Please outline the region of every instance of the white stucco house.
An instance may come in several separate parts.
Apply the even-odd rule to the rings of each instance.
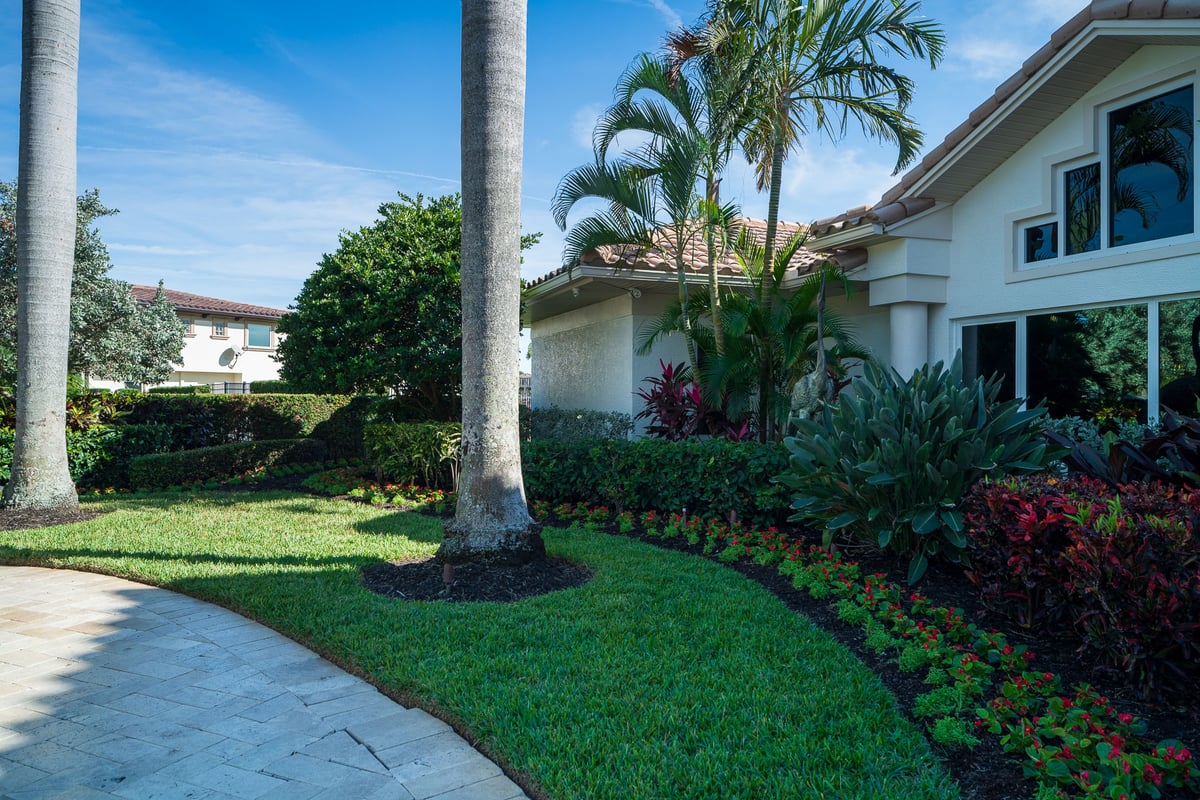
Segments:
[[[278,322],[288,311],[209,297],[164,288],[165,299],[173,305],[176,313],[186,326],[182,363],[174,365],[175,369],[169,380],[161,385],[178,385],[219,384],[218,391],[222,390],[225,384],[239,384],[262,380],[279,379],[279,363],[273,360],[280,337],[276,331]],[[130,288],[138,303],[149,303],[156,297],[157,287],[134,285]],[[121,384],[97,381],[92,383],[99,388],[122,388]]]
[[[1191,411],[1200,382],[1200,253],[1195,185],[1197,88],[1200,84],[1200,0],[1094,0],[1058,31],[876,204],[818,221],[811,227],[809,247],[827,254],[852,254],[845,266],[859,289],[839,310],[858,324],[857,334],[884,361],[905,375],[928,361],[948,360],[961,348],[968,374],[1005,374],[1004,394],[1046,400],[1054,413],[1153,415],[1163,404]],[[636,269],[601,272],[587,260],[568,277],[562,270],[536,282],[528,304],[534,363],[533,404],[628,410],[630,387],[657,370],[657,355],[641,359],[618,353],[618,342],[632,340],[641,321],[655,313],[648,287],[634,297]],[[680,344],[667,358],[683,359]],[[661,279],[659,293],[673,290]]]

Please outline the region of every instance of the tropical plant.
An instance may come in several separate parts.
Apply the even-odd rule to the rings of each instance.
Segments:
[[[603,200],[607,206],[579,220],[566,234],[562,262],[572,268],[586,251],[602,246],[618,247],[636,251],[657,250],[675,259],[679,306],[688,307],[687,267],[694,240],[709,243],[710,281],[716,282],[715,249],[733,231],[738,206],[718,202],[718,176],[727,159],[732,139],[717,107],[721,97],[702,79],[696,84],[670,60],[643,55],[623,76],[617,86],[617,100],[599,119],[594,135],[595,161],[572,169],[558,185],[551,207],[559,227],[567,231],[567,218],[576,204],[588,198]],[[608,151],[619,133],[637,131],[650,135],[650,140],[611,159]],[[691,318],[683,317],[681,323],[691,364],[697,364],[697,349],[691,335]]]
[[[31,508],[71,508],[79,505],[67,459],[65,416],[69,340],[61,334],[70,327],[70,304],[76,222],[75,190],[80,0],[25,0],[23,5],[18,200],[15,223],[17,276],[16,399],[17,420],[11,476],[2,496],[4,506]]]
[[[930,556],[939,554],[956,563],[966,558],[967,539],[959,503],[965,491],[986,476],[1035,473],[1058,455],[1041,437],[1044,407],[1022,410],[1022,398],[998,404],[999,378],[963,383],[961,353],[949,366],[927,364],[907,379],[868,362],[865,378],[853,381],[853,392],[842,394],[836,407],[826,407],[821,419],[798,420],[796,437],[784,440],[791,454],[790,469],[777,479],[794,492],[795,519],[810,519],[822,523],[827,547],[839,531],[847,530],[861,540],[911,556],[908,579],[915,583],[924,573]]]
[[[809,133],[824,133],[840,139],[853,121],[869,136],[898,146],[897,171],[913,161],[924,138],[907,112],[915,82],[878,59],[884,55],[925,59],[935,67],[944,53],[945,39],[938,23],[921,18],[918,0],[715,0],[704,32],[708,50],[718,58],[733,56],[743,67],[739,77],[754,119],[741,135],[742,149],[756,169],[759,190],[769,188],[765,263],[774,263],[783,163]]]
[[[529,515],[522,479],[518,411],[518,388],[520,285],[520,211],[525,83],[526,7],[524,0],[462,0],[462,170],[463,202],[462,249],[462,332],[463,336],[462,469],[455,518],[446,524],[438,557],[449,563],[464,561],[524,561],[544,557],[545,550],[539,527]]]
[[[750,434],[749,423],[743,419],[734,420],[729,417],[729,397],[724,395],[719,406],[711,404],[706,400],[700,386],[694,382],[691,369],[686,365],[677,366],[660,360],[662,371],[661,377],[650,376],[643,382],[650,384],[648,388],[639,388],[636,393],[645,406],[633,419],[649,421],[645,431],[648,435],[672,441],[676,441],[704,434],[737,441],[746,440]]]
[[[693,317],[692,333],[701,350],[700,380],[706,399],[724,398],[729,418],[739,420],[752,413],[760,441],[780,441],[788,421],[791,391],[797,379],[816,361],[817,349],[827,338],[833,340],[830,361],[839,370],[842,359],[870,357],[867,351],[857,342],[846,320],[833,312],[825,312],[823,336],[817,336],[817,306],[821,288],[821,272],[850,292],[844,274],[825,266],[806,278],[790,295],[783,291],[790,264],[806,240],[803,231],[797,230],[775,254],[771,270],[763,269],[766,247],[743,228],[732,248],[750,285],[748,292],[729,292],[721,308],[726,334],[725,352],[717,353],[710,330],[701,323],[701,316],[708,307],[708,295],[703,290],[694,294],[686,315],[675,301],[640,332],[639,354],[648,353],[660,337],[680,328],[680,318]]]

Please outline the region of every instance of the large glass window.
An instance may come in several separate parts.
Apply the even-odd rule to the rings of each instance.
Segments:
[[[1188,86],[1111,112],[1109,116],[1109,246],[1125,245],[1191,233],[1194,229],[1193,88]]]
[[[1092,418],[1135,417],[1144,421],[1146,417],[1148,330],[1146,305],[1131,305],[1028,316],[1026,323],[1026,393],[1030,406],[1044,399],[1052,417],[1073,415]]]
[[[998,400],[1005,401],[1015,397],[1016,355],[1016,321],[1002,322],[964,326],[962,330],[962,346],[964,377],[969,382],[980,376],[987,378],[997,374],[1002,378]]]
[[[1094,163],[1064,172],[1064,210],[1066,234],[1065,248],[1067,256],[1100,249],[1101,201],[1100,193],[1101,183],[1100,163]]]
[[[271,348],[271,329],[269,325],[252,323],[247,325],[247,346],[259,348]]]
[[[1200,394],[1200,299],[1177,301],[1159,303],[1159,342],[1158,353],[1160,386],[1159,405],[1191,416],[1197,413],[1197,399]]]

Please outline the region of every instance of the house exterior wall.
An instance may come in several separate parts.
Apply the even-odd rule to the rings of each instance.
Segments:
[[[949,360],[961,345],[961,326],[1024,314],[1188,296],[1200,294],[1200,235],[1193,235],[1126,246],[1111,247],[1042,264],[1021,265],[1021,224],[1061,214],[1063,168],[1104,159],[1108,110],[1154,94],[1153,87],[1162,84],[1169,88],[1180,86],[1180,78],[1197,85],[1200,60],[1194,47],[1146,46],[1133,55],[949,208],[937,212],[951,217],[949,238],[898,238],[871,246],[864,277],[870,280],[871,305],[886,311],[902,311],[905,299],[927,303],[928,340],[925,352],[929,361]],[[906,222],[894,228],[894,236],[904,237],[921,222]],[[893,361],[898,344],[894,340],[879,353]],[[938,274],[947,276],[941,282],[944,299],[939,302],[935,290]]]
[[[660,360],[677,363],[688,361],[681,336],[673,335],[659,342],[649,355],[636,356],[639,332],[665,308],[669,296],[647,292],[638,299],[626,295],[610,299],[536,322],[531,325],[532,364],[532,403],[534,408],[555,406],[566,409],[582,408],[636,414],[643,408],[635,393],[645,378],[661,374]]]

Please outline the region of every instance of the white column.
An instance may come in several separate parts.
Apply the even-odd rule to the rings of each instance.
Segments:
[[[900,375],[906,378],[910,377],[915,370],[927,363],[929,351],[928,342],[928,304],[920,302],[900,302],[889,305],[891,342],[890,357],[890,364]]]

